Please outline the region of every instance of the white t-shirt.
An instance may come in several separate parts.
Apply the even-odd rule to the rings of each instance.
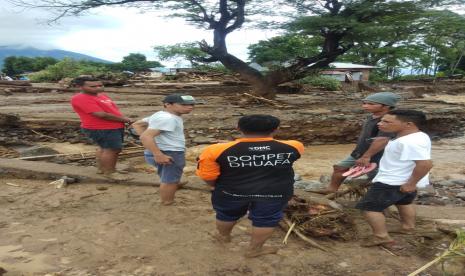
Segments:
[[[415,160],[431,160],[431,141],[428,135],[422,132],[416,132],[390,141],[384,149],[384,153],[381,159],[378,172],[372,182],[379,182],[390,185],[402,185],[406,183],[411,176],[416,165]],[[424,187],[429,185],[429,173],[417,183],[417,187]]]
[[[161,134],[155,137],[155,142],[161,151],[185,151],[185,139],[184,132],[183,121],[181,117],[170,113],[165,111],[160,111],[155,113],[149,117],[144,118],[143,121],[148,122],[148,129],[153,129],[160,130]]]

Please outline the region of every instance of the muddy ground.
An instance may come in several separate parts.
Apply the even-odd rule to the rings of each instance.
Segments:
[[[9,272],[4,275],[127,275],[406,275],[430,260],[447,245],[451,238],[434,230],[438,223],[433,219],[448,219],[454,222],[465,221],[464,201],[455,197],[464,187],[454,185],[455,192],[443,189],[438,197],[450,198],[445,207],[418,206],[422,227],[435,233],[425,237],[418,236],[410,237],[394,236],[401,246],[387,251],[380,248],[361,248],[356,240],[348,242],[328,240],[318,240],[333,253],[312,248],[295,237],[276,254],[247,260],[242,255],[249,239],[250,223],[244,218],[234,230],[232,245],[225,247],[214,243],[209,234],[214,232],[214,214],[209,203],[209,192],[187,189],[179,190],[175,206],[160,207],[157,188],[99,183],[74,184],[59,190],[45,180],[22,179],[3,174],[0,180],[0,266]],[[275,106],[247,100],[239,94],[249,88],[214,85],[206,87],[189,84],[183,88],[201,101],[192,114],[185,116],[185,126],[189,144],[189,161],[185,172],[191,182],[200,182],[193,174],[195,167],[195,157],[203,146],[217,139],[232,139],[238,135],[234,128],[238,118],[244,114],[263,113],[276,115],[283,120],[279,138],[291,138],[303,141],[307,146],[305,155],[296,165],[296,172],[305,180],[317,180],[331,172],[331,164],[347,155],[351,149],[364,114],[360,110],[360,99],[368,93],[330,92],[311,90],[298,94],[279,94]],[[45,145],[63,153],[85,152],[92,149],[78,133],[78,121],[68,103],[72,93],[52,86],[40,89],[41,93],[19,92],[6,96],[0,94],[0,113],[17,115],[19,120],[2,125],[0,132],[0,153],[7,158],[19,157],[21,151],[33,145]],[[463,135],[465,116],[463,94],[454,85],[454,93],[421,84],[410,84],[393,87],[404,97],[401,106],[424,110],[428,113],[430,134],[434,137],[433,156],[435,164],[432,174],[434,182],[465,180],[463,151],[465,142]],[[111,88],[108,93],[117,103],[125,114],[133,118],[141,118],[161,109],[161,99],[167,94],[184,86],[177,84],[176,89],[169,86],[146,88]],[[344,198],[338,200],[356,221],[357,231],[353,236],[362,237],[369,235],[369,229],[358,213],[352,209],[355,200]],[[152,172],[139,155],[121,160],[125,168],[135,172]],[[280,244],[286,232],[278,229],[269,244]],[[440,269],[435,267],[423,275],[442,275]],[[300,189],[298,193],[304,197],[314,196]],[[389,224],[396,225],[395,219],[389,219]]]

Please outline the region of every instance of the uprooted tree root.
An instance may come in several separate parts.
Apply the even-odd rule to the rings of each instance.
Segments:
[[[295,229],[306,236],[316,238],[327,238],[345,241],[355,240],[357,238],[355,225],[351,217],[345,212],[320,203],[310,202],[304,199],[295,196],[289,203],[285,213],[286,218],[295,224],[296,222]]]

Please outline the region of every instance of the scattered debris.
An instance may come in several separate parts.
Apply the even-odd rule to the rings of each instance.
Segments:
[[[72,178],[67,176],[64,176],[59,179],[49,183],[49,185],[55,185],[55,188],[60,189],[66,187],[67,187],[68,184],[72,184],[77,182],[77,180],[76,178]]]
[[[8,183],[8,182],[4,184],[15,187],[20,187],[20,185],[12,183]]]
[[[461,230],[456,230],[456,238],[450,243],[449,248],[436,258],[408,275],[409,276],[415,276],[426,270],[433,265],[439,262],[443,262],[449,259],[457,258],[462,260],[462,262],[465,262],[465,231]],[[465,266],[462,266],[462,271],[457,274],[453,275],[463,275],[465,272]],[[444,274],[450,275],[448,272]]]
[[[323,238],[325,237],[338,240],[349,241],[357,238],[355,225],[350,216],[342,210],[337,209],[325,204],[310,201],[294,196],[288,205],[287,209],[285,210],[286,218],[289,222],[289,228],[294,223],[296,223],[294,232],[298,231],[307,237]]]

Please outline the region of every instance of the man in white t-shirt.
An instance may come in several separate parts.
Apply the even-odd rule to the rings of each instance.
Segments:
[[[172,94],[165,97],[163,101],[164,106],[164,110],[155,113],[151,116],[135,122],[132,126],[140,136],[140,140],[146,149],[144,155],[147,162],[157,168],[157,172],[161,180],[160,191],[161,201],[162,205],[170,205],[174,203],[175,193],[179,186],[185,164],[185,140],[183,122],[181,115],[191,113],[196,102],[193,96],[177,94]]]
[[[386,225],[383,211],[393,204],[398,208],[401,219],[401,227],[394,232],[406,234],[413,233],[415,226],[415,210],[412,203],[416,195],[416,189],[429,185],[429,172],[432,167],[431,154],[431,142],[429,136],[420,130],[426,124],[426,117],[423,112],[412,110],[393,110],[384,115],[378,125],[381,131],[395,133],[396,137],[387,144],[380,162],[379,171],[372,181],[373,183],[366,195],[361,199],[356,208],[363,210],[366,219],[373,231],[373,235],[362,242],[361,246],[374,246],[393,243],[394,241],[389,235]]]

